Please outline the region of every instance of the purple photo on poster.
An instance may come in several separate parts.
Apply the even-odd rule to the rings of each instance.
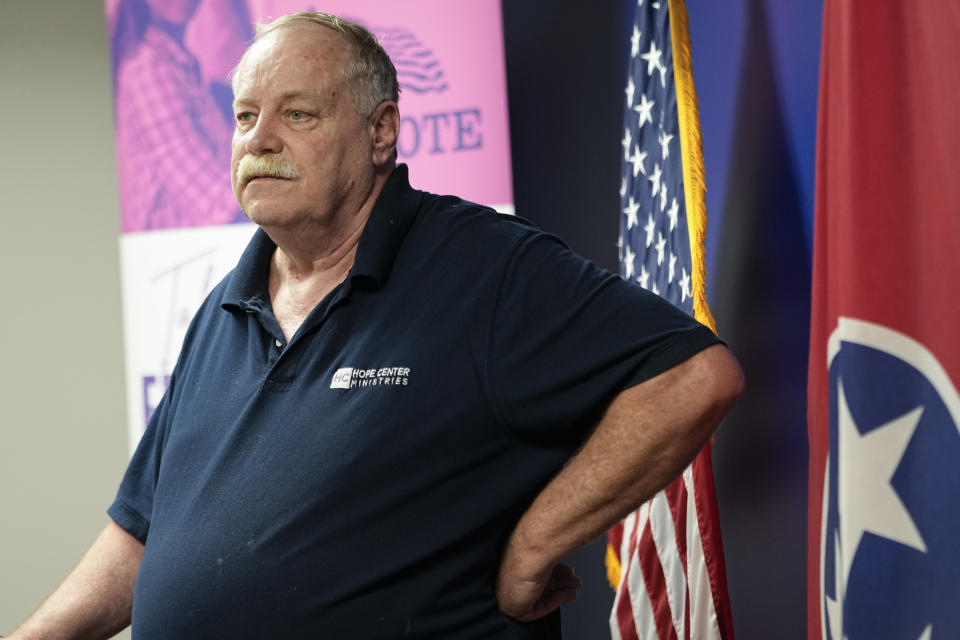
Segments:
[[[232,119],[232,95],[226,78],[252,34],[245,0],[121,0],[109,11],[116,133],[123,232],[224,224],[245,220],[236,203],[230,187],[228,173]]]

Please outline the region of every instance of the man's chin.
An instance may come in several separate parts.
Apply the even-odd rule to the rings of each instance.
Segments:
[[[262,227],[281,227],[290,225],[293,221],[292,217],[287,210],[279,210],[271,207],[255,206],[241,207],[242,211],[250,221]]]

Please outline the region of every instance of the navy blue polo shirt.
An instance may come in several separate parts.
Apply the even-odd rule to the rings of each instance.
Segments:
[[[497,611],[494,587],[503,542],[526,507],[582,442],[613,395],[676,364],[717,341],[710,331],[648,292],[592,265],[525,221],[462,200],[412,190],[402,164],[391,177],[371,213],[349,275],[310,314],[288,343],[271,310],[268,292],[269,263],[276,246],[258,230],[235,269],[210,294],[190,326],[168,389],[133,458],[108,514],[146,545],[133,597],[133,638],[547,638],[545,624],[518,625]]]

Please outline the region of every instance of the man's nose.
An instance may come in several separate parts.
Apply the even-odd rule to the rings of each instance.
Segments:
[[[278,124],[271,117],[261,114],[254,127],[247,132],[245,143],[246,152],[256,155],[271,153],[279,153],[283,147],[282,138],[278,135],[276,128]]]

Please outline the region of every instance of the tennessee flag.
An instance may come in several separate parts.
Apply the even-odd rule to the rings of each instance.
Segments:
[[[960,432],[960,197],[960,1],[825,0],[819,103],[813,285],[808,391],[808,425],[810,444],[808,524],[808,637],[826,640],[907,638],[926,640],[956,637],[960,624]]]
[[[667,299],[715,330],[705,295],[704,241],[706,222],[702,157],[698,114],[692,76],[687,16],[682,0],[638,3],[633,31],[625,103],[621,194],[620,242],[621,276]],[[614,639],[732,640],[733,633],[710,456],[708,445],[680,478],[610,531],[607,558],[608,574],[616,595],[609,622]]]

